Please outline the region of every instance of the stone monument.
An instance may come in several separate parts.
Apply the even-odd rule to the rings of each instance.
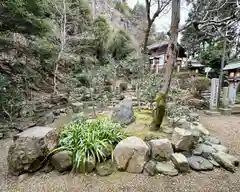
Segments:
[[[205,111],[205,114],[213,116],[220,115],[220,114],[217,110],[218,101],[218,97],[219,83],[219,79],[215,78],[214,77],[211,81],[211,88],[210,103],[209,101],[210,105],[210,107],[209,105],[210,110]]]
[[[231,115],[232,111],[230,107],[229,109],[229,89],[228,87],[224,87],[223,89],[223,93],[222,104],[223,107],[219,109],[222,114],[225,115]]]
[[[236,88],[237,90],[235,83],[231,83],[229,86],[229,97],[230,105],[234,105],[236,101]]]
[[[210,104],[210,108],[211,110],[215,110],[217,109],[218,95],[219,83],[219,79],[215,78],[213,78],[211,82],[211,89]]]

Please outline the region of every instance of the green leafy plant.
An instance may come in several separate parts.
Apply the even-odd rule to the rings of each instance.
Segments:
[[[211,83],[210,79],[209,79],[205,77],[197,77],[194,81],[193,83],[194,95],[197,97],[201,96],[201,93],[206,90],[208,90],[209,86],[210,88]]]
[[[140,88],[141,86],[140,93],[140,98],[149,102],[152,108],[152,105],[156,98],[157,93],[160,92],[163,80],[162,77],[157,74],[149,74],[145,79],[140,82]]]
[[[184,117],[184,118],[189,119],[190,117],[191,109],[190,111],[189,107],[181,105],[178,101],[177,103],[175,103],[171,105],[166,108],[166,115],[170,118],[172,119],[171,126],[176,126],[180,119]]]
[[[85,171],[85,166],[87,161],[91,158],[95,158],[97,162],[101,162],[107,158],[107,152],[112,151],[113,147],[120,141],[126,137],[125,133],[121,129],[121,125],[113,123],[109,120],[105,119],[89,121],[84,118],[82,118],[73,122],[66,126],[60,134],[59,144],[59,148],[58,148],[53,151],[63,150],[67,150],[72,152],[73,169],[75,171],[80,169],[81,166]]]

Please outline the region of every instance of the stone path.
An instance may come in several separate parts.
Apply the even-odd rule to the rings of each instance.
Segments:
[[[47,174],[38,173],[29,177],[21,183],[18,183],[18,178],[10,177],[7,174],[7,166],[6,164],[7,150],[12,140],[0,140],[0,191],[5,192],[56,192],[103,192],[170,192],[240,192],[240,168],[238,168],[236,173],[233,174],[221,169],[216,169],[210,172],[204,172],[198,173],[193,171],[189,174],[176,176],[172,178],[160,175],[153,177],[148,177],[141,174],[116,173],[108,177],[100,177],[92,175],[88,176],[79,175],[75,176],[70,174],[62,175],[56,172],[52,172]],[[212,134],[220,139],[224,145],[225,145],[230,149],[230,153],[240,157],[240,117],[234,116],[229,117],[225,116],[215,117],[207,117],[203,115],[201,117],[201,122],[210,130]]]

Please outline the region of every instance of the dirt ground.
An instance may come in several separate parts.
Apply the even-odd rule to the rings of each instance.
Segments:
[[[7,173],[7,154],[8,148],[11,143],[11,140],[0,140],[0,191],[3,192],[78,192],[240,192],[240,168],[238,168],[237,172],[233,174],[221,169],[216,169],[210,172],[196,172],[192,171],[191,173],[184,175],[182,174],[174,178],[160,175],[153,177],[149,177],[138,174],[116,173],[108,177],[100,177],[93,175],[86,176],[82,175],[76,175],[76,176],[69,174],[63,175],[54,171],[48,174],[38,173],[30,176],[20,183],[18,181],[18,177],[10,177]],[[230,153],[236,155],[240,158],[240,116],[233,116],[229,117],[225,116],[215,117],[209,117],[202,115],[201,118],[201,122],[210,130],[212,134],[220,139],[224,145],[230,148]]]

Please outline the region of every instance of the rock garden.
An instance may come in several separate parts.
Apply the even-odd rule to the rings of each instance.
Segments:
[[[226,146],[222,145],[220,140],[212,135],[205,126],[199,123],[199,115],[190,111],[182,106],[183,114],[170,108],[174,105],[169,104],[167,108],[167,115],[164,119],[160,130],[152,130],[150,125],[152,120],[151,110],[143,109],[134,109],[132,100],[129,98],[124,99],[109,112],[98,114],[96,118],[90,118],[81,113],[75,115],[72,121],[64,126],[60,130],[46,126],[37,126],[20,133],[13,137],[13,142],[9,149],[8,156],[8,165],[9,173],[13,175],[21,175],[27,173],[33,173],[38,171],[49,172],[54,169],[62,173],[67,173],[71,171],[79,174],[96,173],[101,176],[107,176],[116,171],[122,171],[130,173],[141,174],[152,176],[159,174],[174,176],[192,171],[209,171],[216,169],[222,168],[234,173],[240,161],[234,156],[229,154],[229,150]]]

